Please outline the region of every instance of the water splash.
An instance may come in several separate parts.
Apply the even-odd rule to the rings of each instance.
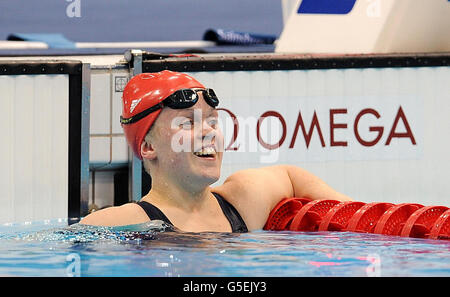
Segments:
[[[56,228],[30,233],[20,233],[10,239],[27,241],[48,242],[75,243],[84,243],[97,241],[129,242],[133,241],[152,240],[156,238],[156,234],[163,232],[173,231],[174,228],[162,221],[156,220],[140,224],[110,227],[86,225],[77,223],[64,228]]]

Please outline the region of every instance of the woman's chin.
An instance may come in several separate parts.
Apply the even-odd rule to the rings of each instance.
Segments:
[[[220,179],[220,170],[214,170],[208,169],[210,170],[203,170],[197,174],[198,180],[198,182],[206,186],[208,186],[216,182]]]
[[[209,185],[219,180],[221,171],[221,158],[217,159],[218,158],[201,158],[195,157],[196,162],[192,164],[194,168],[192,168],[194,175],[198,176],[200,180],[204,180],[204,183]]]
[[[213,173],[202,175],[202,179],[206,182],[204,183],[210,185],[216,182],[220,179],[220,172],[216,172],[214,173]]]

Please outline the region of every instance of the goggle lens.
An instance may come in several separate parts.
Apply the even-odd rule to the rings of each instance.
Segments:
[[[147,109],[129,118],[123,118],[121,115],[120,120],[121,124],[130,124],[134,123],[157,110],[161,109],[165,106],[169,107],[173,109],[181,109],[188,108],[192,106],[197,102],[199,97],[197,92],[202,92],[205,100],[211,107],[215,108],[219,104],[219,100],[213,89],[208,88],[206,89],[182,89],[175,92],[171,95],[158,104]]]

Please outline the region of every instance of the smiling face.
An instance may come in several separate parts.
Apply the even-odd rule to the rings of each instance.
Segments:
[[[220,172],[223,154],[223,135],[218,125],[218,115],[217,110],[207,104],[203,97],[202,93],[198,92],[200,97],[198,101],[194,106],[184,109],[178,109],[164,108],[153,125],[150,135],[144,143],[141,152],[143,158],[151,160],[150,163],[153,168],[151,171],[157,174],[152,176],[153,179],[164,176],[164,178],[187,186],[204,187],[212,184],[220,178]],[[151,148],[145,144],[150,143]]]

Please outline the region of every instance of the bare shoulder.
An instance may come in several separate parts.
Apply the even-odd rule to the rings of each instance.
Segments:
[[[293,196],[293,191],[289,176],[286,171],[283,165],[278,165],[274,166],[248,169],[238,171],[229,176],[222,185],[211,189],[222,196],[237,209],[250,229],[260,229],[264,224],[268,214],[274,206],[274,201],[278,201],[283,198]]]
[[[134,203],[128,203],[121,206],[111,207],[96,211],[83,218],[80,222],[80,224],[92,225],[97,226],[120,226],[143,223],[149,221],[148,217],[141,207]]]
[[[256,193],[259,196],[269,194],[269,195],[278,194],[276,195],[292,196],[292,186],[285,165],[276,165],[272,166],[247,169],[238,171],[229,176],[225,181],[224,184],[216,188],[219,191],[223,191],[232,196],[254,196]]]

